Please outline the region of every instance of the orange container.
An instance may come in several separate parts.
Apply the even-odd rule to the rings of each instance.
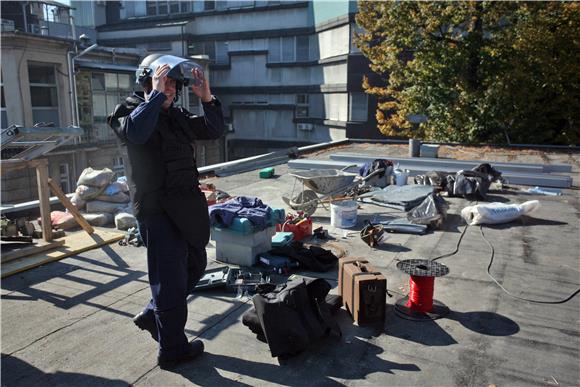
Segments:
[[[309,217],[301,220],[296,223],[292,223],[288,220],[283,224],[276,224],[276,231],[288,232],[292,232],[294,235],[294,240],[300,241],[307,236],[312,235],[312,221]]]

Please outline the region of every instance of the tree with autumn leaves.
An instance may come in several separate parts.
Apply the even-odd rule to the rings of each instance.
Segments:
[[[360,1],[356,21],[362,29],[355,37],[356,44],[370,61],[370,66],[381,81],[362,80],[366,92],[378,97],[376,116],[380,132],[390,136],[405,136],[432,140],[474,143],[505,143],[580,144],[579,57],[580,36],[579,32],[580,4],[575,2],[460,2]]]

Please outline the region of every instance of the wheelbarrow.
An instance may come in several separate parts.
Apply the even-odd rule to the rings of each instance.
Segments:
[[[302,183],[302,191],[294,196],[296,181],[290,198],[283,196],[282,199],[287,205],[294,210],[304,212],[305,216],[311,216],[316,210],[319,204],[323,204],[335,200],[340,200],[349,199],[353,196],[346,196],[347,192],[358,186],[378,174],[385,171],[382,169],[377,169],[367,176],[362,177],[355,173],[346,172],[346,170],[357,165],[349,165],[339,170],[331,169],[315,169],[290,173],[296,180]]]

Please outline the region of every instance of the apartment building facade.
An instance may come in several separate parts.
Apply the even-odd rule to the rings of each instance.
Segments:
[[[227,137],[227,158],[234,159],[297,145],[304,145],[349,137],[358,138],[380,138],[374,115],[375,100],[363,92],[361,85],[363,73],[371,76],[367,61],[353,44],[353,35],[357,28],[354,19],[357,4],[352,1],[119,1],[116,10],[119,21],[96,26],[99,43],[110,46],[138,48],[182,56],[206,55],[209,59],[211,89],[222,100],[229,129]]]

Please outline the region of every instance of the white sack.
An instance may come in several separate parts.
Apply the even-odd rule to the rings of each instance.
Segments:
[[[483,224],[496,224],[509,222],[518,218],[522,215],[526,215],[536,210],[541,206],[538,200],[533,200],[518,204],[507,204],[495,202],[465,207],[461,212],[461,214],[468,224],[472,225]]]
[[[104,187],[94,187],[82,184],[78,185],[75,191],[75,195],[78,195],[80,199],[86,201],[94,199],[102,193]]]
[[[88,201],[86,204],[86,213],[102,213],[104,212],[113,214],[117,212],[127,205],[123,203],[114,203],[96,200],[92,201]]]
[[[127,230],[132,227],[136,227],[137,225],[137,221],[134,215],[127,213],[125,213],[121,212],[116,215],[114,221],[115,219],[115,225],[118,230]]]
[[[114,176],[114,172],[107,168],[100,170],[95,170],[90,167],[84,169],[79,178],[77,185],[85,185],[95,187],[106,187],[110,183]]]
[[[79,210],[84,208],[86,204],[86,201],[81,198],[79,194],[75,192],[71,198],[70,200],[73,205]]]
[[[104,194],[98,196],[94,199],[107,202],[118,203],[128,203],[130,200],[130,196],[123,192],[118,192],[112,195],[106,195]]]
[[[87,214],[83,214],[83,216],[87,221],[87,222],[93,226],[105,226],[112,223],[113,221],[113,215],[110,213],[89,213]]]

